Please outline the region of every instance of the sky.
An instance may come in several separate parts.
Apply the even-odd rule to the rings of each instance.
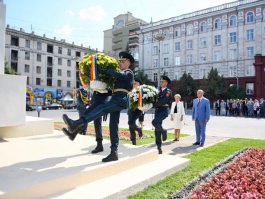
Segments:
[[[83,44],[84,47],[90,47],[94,49],[103,50],[104,35],[103,30],[111,29],[114,22],[114,17],[131,11],[134,17],[141,19],[149,23],[151,20],[154,22],[188,13],[231,2],[236,0],[151,0],[73,0],[75,1],[67,0],[3,0],[6,5],[6,24],[9,24],[11,28],[19,29],[23,28],[25,32],[31,33],[33,30],[36,35],[42,36],[44,33],[48,38],[52,38],[56,37],[57,40],[65,39],[69,43],[73,42],[78,45]]]

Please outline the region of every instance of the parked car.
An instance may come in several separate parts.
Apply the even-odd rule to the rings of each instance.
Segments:
[[[51,104],[46,106],[46,109],[49,110],[53,110],[62,109],[62,105],[57,103],[53,103]]]
[[[77,107],[76,103],[71,103],[66,105],[65,104],[64,109],[76,109]]]

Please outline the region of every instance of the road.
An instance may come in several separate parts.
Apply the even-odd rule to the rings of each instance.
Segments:
[[[212,115],[210,120],[206,128],[206,135],[225,137],[249,138],[258,139],[265,139],[265,118],[251,118],[237,117],[215,116]],[[44,110],[40,112],[40,117],[49,118],[55,121],[62,121],[62,114],[67,114],[70,118],[74,119],[78,119],[78,112],[75,110]],[[180,131],[183,133],[194,135],[195,133],[194,123],[191,118],[190,111],[187,112],[189,113],[185,116],[183,129]],[[153,110],[152,110],[145,114],[145,124],[144,128],[149,130],[153,128],[151,123],[153,116]],[[120,127],[128,128],[128,117],[125,109],[121,114],[120,121]],[[172,125],[171,127],[171,122],[168,117],[163,124],[164,128],[168,129],[169,131],[173,132]],[[37,117],[38,115],[36,111],[28,111],[26,116],[32,116]],[[103,122],[103,126],[108,126],[108,120],[107,122]]]

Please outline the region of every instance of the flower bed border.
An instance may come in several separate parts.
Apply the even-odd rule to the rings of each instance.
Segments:
[[[216,175],[221,172],[222,172],[232,163],[239,157],[243,155],[249,148],[244,148],[236,152],[219,162],[214,165],[213,167],[202,172],[199,176],[188,182],[181,188],[177,190],[169,196],[168,195],[167,199],[181,199],[190,197],[192,194],[194,189],[196,189],[205,183],[209,180],[215,175]]]

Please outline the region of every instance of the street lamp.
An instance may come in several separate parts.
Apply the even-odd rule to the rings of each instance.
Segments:
[[[160,56],[160,41],[163,41],[164,40],[166,36],[163,34],[158,34],[154,36],[154,38],[157,42],[158,41],[159,46],[158,49],[158,61],[159,59],[158,67],[157,82],[157,88],[159,88],[160,84],[160,67],[161,63]]]

